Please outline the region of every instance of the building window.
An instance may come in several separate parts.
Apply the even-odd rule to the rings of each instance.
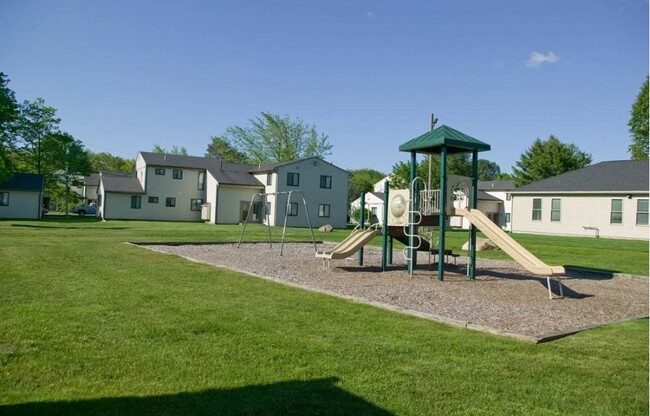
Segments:
[[[535,198],[533,199],[532,220],[535,221],[541,221],[542,217],[542,199],[540,198]]]
[[[102,194],[98,194],[97,198],[97,202],[98,206],[102,206]]]
[[[623,210],[623,199],[612,199],[611,201],[610,220],[610,224],[622,224]]]
[[[201,206],[203,203],[203,199],[191,199],[191,211],[201,211]]]
[[[649,201],[648,199],[637,199],[637,204],[636,225],[648,225]]]
[[[319,205],[319,209],[318,216],[321,217],[330,217],[330,205],[328,204],[321,204]]]
[[[374,218],[378,218],[377,215],[377,207],[372,207],[371,210],[371,217]]]
[[[149,196],[148,199],[148,203],[153,203],[157,204],[159,202],[159,198],[156,196]]]
[[[297,173],[294,173],[290,172],[287,175],[287,186],[299,186],[299,176],[301,176]]]
[[[197,189],[200,190],[204,190],[205,188],[205,172],[202,171],[198,173],[198,184]]]
[[[9,192],[0,192],[0,206],[9,206]]]
[[[512,199],[512,195],[510,193],[506,193],[506,201],[510,201]]]
[[[175,207],[176,203],[176,198],[174,197],[167,197],[166,200],[166,207]]]
[[[155,168],[155,175],[165,175],[165,169],[163,168]]]
[[[134,209],[140,209],[141,207],[141,196],[131,196],[131,208]]]
[[[320,188],[331,189],[332,185],[332,176],[322,175],[320,177]]]
[[[505,216],[505,220],[506,224],[509,223],[510,223],[511,215],[510,213],[506,213]]]
[[[179,169],[173,169],[173,179],[183,180],[183,170]]]
[[[552,199],[551,210],[551,221],[556,222],[560,221],[561,217],[561,200],[559,199]]]
[[[298,214],[298,203],[293,202],[288,205],[288,210],[287,215],[290,216],[297,216]]]
[[[267,173],[266,184],[267,186],[271,186],[272,184],[272,173]]]
[[[267,202],[266,207],[266,215],[270,216],[271,214],[271,203]]]

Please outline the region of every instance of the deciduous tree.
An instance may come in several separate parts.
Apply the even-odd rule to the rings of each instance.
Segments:
[[[59,126],[60,120],[56,115],[56,109],[45,104],[45,102],[42,98],[38,98],[35,102],[25,101],[20,105],[21,117],[18,128],[21,144],[20,148],[21,152],[26,159],[30,171],[41,174],[45,174],[43,163],[43,141],[46,136],[60,133]]]
[[[181,146],[180,147],[175,145],[170,149],[172,150],[168,150],[157,144],[155,144],[153,150],[152,150],[154,153],[167,154],[186,156],[188,155],[187,150],[185,147]]]
[[[238,150],[225,138],[217,136],[211,136],[211,141],[207,148],[207,155],[221,159],[224,161],[234,163],[250,163],[249,159],[246,154],[243,153]]]
[[[361,192],[371,192],[373,189],[373,185],[383,179],[386,175],[376,170],[368,168],[363,168],[365,169],[350,170],[348,202],[351,202],[359,197]]]
[[[472,171],[471,156],[469,153],[449,155],[447,159],[447,175],[457,175],[471,177]],[[410,162],[399,162],[393,166],[393,170],[391,174],[391,187],[402,189],[409,188]],[[478,180],[494,180],[496,176],[500,173],[500,167],[494,162],[484,159],[478,159]],[[438,188],[440,179],[440,156],[435,154],[432,158],[431,170],[432,180],[432,188]],[[429,173],[429,165],[428,158],[426,158],[416,164],[416,175],[427,182]]]
[[[630,133],[632,138],[632,142],[629,146],[629,150],[632,159],[648,159],[649,141],[649,111],[648,76],[642,86],[631,111],[631,117],[628,123]]]
[[[552,135],[546,140],[536,139],[529,149],[524,152],[513,168],[514,181],[516,186],[521,186],[544,179],[582,168],[589,165],[592,159],[590,154],[581,151],[578,147],[573,144],[566,144],[562,142],[556,137]]]
[[[291,119],[287,116],[281,116],[263,112],[260,116],[249,120],[249,125],[244,127],[238,126],[228,127],[222,138],[226,140],[237,150],[247,156],[250,162],[257,164],[265,164],[291,161],[316,156],[323,158],[331,154],[332,145],[328,142],[328,136],[322,133],[318,133],[315,126],[306,124],[300,119]]]
[[[135,163],[135,159],[125,159],[106,152],[95,153],[88,150],[87,154],[92,172],[108,171],[129,173],[133,171]]]
[[[20,116],[20,110],[15,97],[15,93],[8,87],[9,79],[4,73],[0,72],[0,183],[10,178],[13,172],[13,168],[11,163],[10,152],[15,148],[16,133]]]

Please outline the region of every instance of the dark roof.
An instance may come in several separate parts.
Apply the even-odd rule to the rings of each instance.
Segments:
[[[399,146],[399,151],[414,151],[418,153],[436,154],[441,153],[442,146],[447,146],[447,153],[466,153],[474,150],[481,151],[486,151],[491,149],[490,145],[450,127],[442,125]]]
[[[481,190],[489,191],[493,190],[498,191],[506,191],[515,189],[514,181],[510,180],[495,180],[493,181],[478,181],[478,189]]]
[[[100,173],[93,173],[90,175],[84,177],[84,185],[89,187],[91,186],[95,186],[99,185],[99,181]],[[130,173],[121,172],[107,171],[101,171],[102,176],[116,176],[129,177],[134,176]]]
[[[139,181],[136,177],[132,176],[110,175],[112,174],[105,175],[102,172],[101,176],[101,180],[103,183],[104,189],[106,192],[125,193],[134,194],[145,193]]]
[[[649,192],[649,165],[648,160],[624,160],[622,161],[610,161],[602,162],[580,169],[542,180],[516,189],[511,193],[562,192]]]
[[[260,186],[264,185],[248,172],[250,172],[258,167],[255,165],[242,164],[225,162],[218,158],[174,155],[148,152],[140,152],[144,160],[147,165],[175,168],[200,169],[204,169],[209,172],[221,185]]]
[[[0,189],[9,190],[41,191],[43,190],[44,176],[39,174],[23,173],[15,173],[9,180],[3,183],[0,183]]]
[[[477,194],[477,198],[478,200],[489,201],[493,201],[502,202],[502,200],[489,194],[484,191],[480,190],[478,190]]]

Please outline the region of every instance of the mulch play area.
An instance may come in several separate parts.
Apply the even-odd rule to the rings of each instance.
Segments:
[[[238,249],[237,244],[165,245],[146,244],[148,249],[181,256],[191,260],[240,271],[270,280],[451,324],[534,342],[548,341],[583,330],[619,321],[648,317],[648,279],[628,276],[609,276],[587,273],[569,272],[569,277],[562,279],[564,298],[549,300],[545,277],[532,275],[515,262],[477,259],[476,279],[470,282],[466,275],[467,258],[459,257],[456,264],[446,264],[445,280],[441,282],[436,279],[437,266],[428,264],[428,255],[420,253],[417,268],[410,278],[401,251],[395,251],[389,271],[381,272],[381,249],[366,246],[363,266],[357,265],[356,258],[332,261],[331,267],[324,266],[321,260],[314,258],[314,244],[292,243],[285,244],[280,257],[280,243],[270,248],[268,243],[244,243]],[[334,243],[318,244],[318,250],[326,250],[333,247]],[[559,296],[558,282],[552,278],[552,291]]]

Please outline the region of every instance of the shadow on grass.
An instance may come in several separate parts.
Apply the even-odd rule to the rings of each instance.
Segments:
[[[281,382],[267,385],[255,385],[232,389],[213,389],[200,392],[142,397],[119,397],[72,401],[48,402],[39,402],[11,405],[0,405],[0,414],[5,415],[232,415],[345,415],[349,414],[362,415],[391,415],[391,413],[337,387],[338,378],[333,377],[323,379]]]

